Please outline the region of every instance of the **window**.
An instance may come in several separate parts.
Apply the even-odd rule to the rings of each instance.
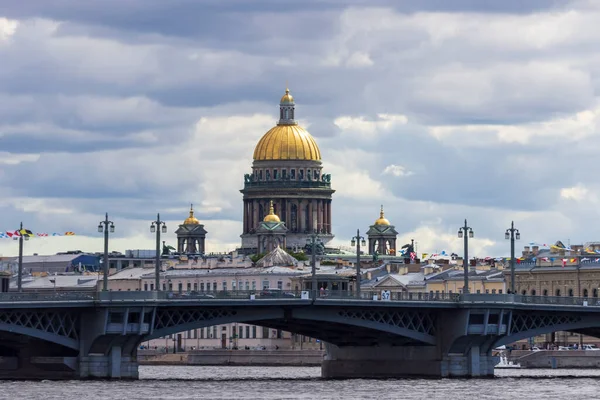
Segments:
[[[194,339],[198,339],[198,329],[195,329],[193,332],[193,337]]]
[[[252,326],[252,338],[254,338],[255,340],[257,332],[256,326]]]
[[[239,290],[243,290],[243,282],[241,280],[238,282],[238,286]]]
[[[259,172],[259,180],[262,181],[263,179],[263,173],[261,169]]]
[[[245,329],[246,333],[245,331],[246,338],[250,338],[250,326],[248,325],[246,325]]]
[[[273,179],[276,180],[278,179],[278,171],[279,170],[275,169],[273,171]]]
[[[315,170],[313,171],[314,175],[313,175],[315,180],[318,180],[319,178],[319,174],[318,170]]]
[[[492,289],[492,294],[496,294],[496,289]]]
[[[252,281],[252,290],[256,290],[256,281]]]
[[[574,296],[574,292],[573,289],[568,289],[568,295],[569,297],[573,297]]]
[[[148,285],[146,282],[144,285],[144,291],[148,291]]]
[[[192,331],[187,331],[186,333],[186,337],[187,339],[191,339],[192,337]]]
[[[187,284],[187,290],[188,292],[191,291],[191,284],[189,281]]]
[[[526,295],[527,293],[525,289],[524,288],[521,292],[522,295]]]
[[[282,179],[286,179],[287,177],[287,171],[284,169],[282,169],[281,174]]]
[[[234,279],[232,282],[232,290],[236,290],[236,282]]]
[[[222,283],[222,290],[225,291],[227,290],[227,283],[228,282],[224,281]]]
[[[295,180],[296,176],[296,171],[297,170],[294,169],[290,170],[290,178],[291,180]]]
[[[263,280],[263,285],[262,283],[263,289],[268,289],[269,287],[269,281],[267,280]]]
[[[537,290],[533,289],[531,291],[531,296],[536,296],[536,291]]]
[[[217,326],[213,326],[213,332],[212,336],[213,338],[217,338]]]
[[[303,180],[304,178],[304,170],[300,169],[298,173],[298,178],[299,180]]]
[[[239,326],[238,328],[239,338],[243,338],[243,326]]]
[[[556,297],[561,296],[561,294],[560,289],[556,289],[555,294]]]
[[[597,298],[598,296],[598,289],[594,288],[592,291],[592,297]]]
[[[589,290],[585,289],[583,291],[583,297],[587,298],[588,296],[588,291]]]
[[[478,289],[476,292],[478,294],[482,293],[480,292],[482,291]]]
[[[169,283],[169,291],[172,291],[173,289],[173,285],[170,281]]]
[[[150,284],[150,290],[153,291],[154,291],[154,284]]]
[[[200,284],[200,291],[203,292],[204,292],[204,284],[202,281]]]
[[[180,283],[178,283],[178,292],[180,292],[180,294],[183,290],[183,285],[180,281]]]
[[[199,283],[195,282],[193,288],[195,289],[193,289],[194,291],[198,291],[198,284]]]
[[[281,290],[282,288],[283,290],[283,283],[282,281],[278,281],[277,284],[277,288]]]
[[[499,294],[503,294],[503,290],[501,289],[499,289],[498,292]]]
[[[166,291],[166,283],[163,283],[163,285],[162,290],[165,291]]]
[[[262,338],[268,338],[269,336],[269,329],[265,327],[262,327]]]
[[[213,282],[213,291],[217,291],[217,282],[215,282],[217,281]]]
[[[205,328],[201,328],[200,331],[200,338],[203,339],[204,339],[205,335]]]
[[[245,290],[248,291],[250,290],[250,285],[249,281],[246,281],[245,284]]]
[[[489,294],[489,289],[486,289],[486,294]]]

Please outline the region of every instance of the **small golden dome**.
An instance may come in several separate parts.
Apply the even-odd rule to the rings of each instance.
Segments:
[[[389,220],[387,220],[384,216],[383,204],[381,207],[380,214],[380,218],[375,221],[374,225],[382,225],[389,226],[390,224]]]
[[[277,125],[270,130],[261,138],[256,147],[254,152],[253,159],[262,161],[267,160],[321,160],[321,154],[316,142],[309,132],[297,125]]]
[[[274,213],[274,210],[273,201],[270,201],[270,207],[269,214],[264,217],[263,222],[277,222],[275,223],[281,222],[279,217]]]
[[[182,223],[185,225],[199,225],[200,223],[200,221],[194,217],[193,203],[190,208],[189,215],[189,217]]]
[[[280,103],[282,104],[289,103],[294,103],[294,101],[293,97],[290,93],[289,89],[287,87],[285,93],[281,99]]]

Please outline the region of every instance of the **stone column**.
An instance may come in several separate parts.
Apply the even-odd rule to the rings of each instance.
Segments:
[[[323,214],[324,212],[323,201],[324,200],[321,199],[317,200],[317,229],[320,233],[323,228]]]
[[[331,204],[331,200],[329,200],[327,201],[328,215],[328,233],[332,234],[332,223]]]
[[[291,229],[292,224],[291,217],[291,206],[292,201],[288,199],[286,202],[286,219],[285,217],[286,227],[289,229]]]
[[[309,200],[308,203],[308,224],[307,228],[309,232],[312,232],[313,228],[314,230],[313,223],[313,200]]]
[[[252,219],[252,223],[251,230],[254,229],[256,229],[258,225],[258,219],[259,213],[258,215],[259,209],[259,205],[257,200],[252,200],[252,215],[253,215]]]

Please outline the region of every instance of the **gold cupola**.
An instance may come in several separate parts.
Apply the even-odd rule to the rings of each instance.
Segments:
[[[274,210],[273,201],[270,201],[270,205],[269,214],[264,217],[263,222],[266,222],[277,223],[281,222],[279,217],[274,213]]]
[[[200,221],[196,218],[194,216],[193,204],[191,204],[189,213],[189,217],[182,223],[185,225],[199,225],[200,223]]]
[[[280,102],[280,118],[277,125],[264,134],[255,148],[253,158],[255,161],[278,160],[304,160],[321,161],[321,156],[320,151],[314,139],[307,130],[301,127],[295,119],[295,105],[293,97],[290,92],[286,87],[285,93]]]
[[[285,93],[282,97],[280,101],[280,104],[294,103],[294,101],[293,97],[290,93],[290,92],[289,88],[286,87]]]
[[[384,216],[384,212],[383,205],[381,205],[380,216],[380,218],[375,221],[374,225],[382,225],[389,226],[390,224],[389,220],[387,220]]]

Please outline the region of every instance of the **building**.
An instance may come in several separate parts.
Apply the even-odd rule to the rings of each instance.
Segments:
[[[62,273],[76,271],[96,271],[101,267],[99,255],[83,253],[79,251],[72,251],[74,252],[60,253],[53,255],[39,255],[35,254],[31,256],[23,256],[23,270],[24,274],[38,274],[45,273],[49,274]],[[10,263],[13,267],[18,261],[18,257],[13,257]]]
[[[332,195],[334,191],[331,187],[331,175],[323,173],[320,149],[315,140],[295,119],[295,101],[287,88],[280,102],[280,117],[278,123],[261,138],[255,148],[253,156],[252,172],[244,176],[244,188],[240,191],[243,195],[243,231],[241,236],[242,242],[240,251],[246,254],[257,253],[259,246],[257,229],[268,213],[272,200],[275,214],[284,222],[287,229],[286,238],[286,248],[304,248],[310,234],[314,232],[321,234],[320,239],[326,244],[333,238],[332,229]]]

